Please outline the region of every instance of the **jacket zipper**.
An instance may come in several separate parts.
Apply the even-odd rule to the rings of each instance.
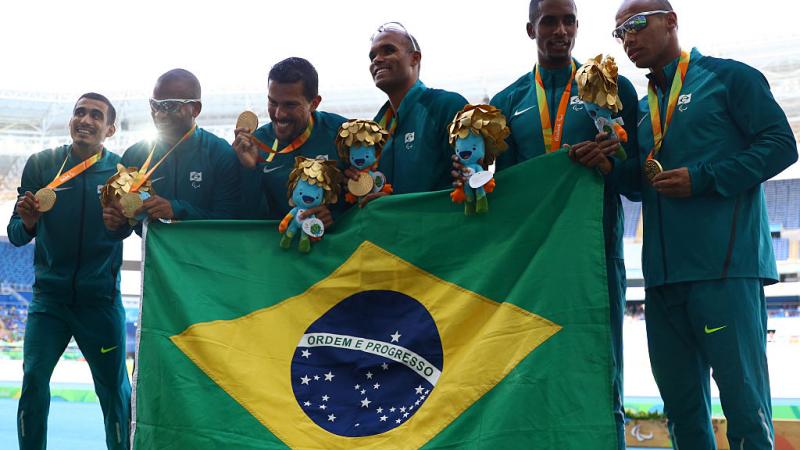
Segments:
[[[660,241],[662,262],[664,277],[663,282],[666,283],[668,279],[668,266],[666,252],[666,248],[663,227],[664,229],[662,210],[662,196],[656,190],[657,206],[657,210],[659,221],[659,237]],[[669,100],[666,97],[667,93],[667,89],[662,90],[662,98],[661,105],[666,105],[665,101]],[[659,115],[663,122],[665,116],[664,111],[659,111]],[[662,130],[665,129],[662,122]],[[662,149],[663,147],[663,140],[662,142]]]
[[[79,225],[78,246],[78,250],[75,269],[72,282],[73,294],[72,304],[77,302],[77,278],[81,263],[84,228],[85,212],[85,200],[86,196],[85,189],[85,176],[83,177],[78,177],[81,181],[81,190],[80,188],[81,199],[80,218]]]

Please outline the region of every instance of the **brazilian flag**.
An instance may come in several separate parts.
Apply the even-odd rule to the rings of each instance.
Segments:
[[[611,449],[616,445],[612,408],[609,319],[602,220],[603,184],[599,175],[571,162],[562,151],[517,165],[499,174],[487,215],[465,216],[461,205],[452,204],[446,191],[385,197],[346,214],[307,254],[279,248],[278,223],[215,221],[152,225],[146,230],[140,330],[135,376],[133,436],[134,449],[240,449]]]

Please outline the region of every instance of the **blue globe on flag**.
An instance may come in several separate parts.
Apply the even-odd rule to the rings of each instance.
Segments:
[[[440,336],[433,318],[420,302],[400,292],[381,290],[372,290],[357,293],[343,300],[314,322],[306,331],[296,349],[291,366],[292,386],[296,400],[308,417],[325,430],[340,436],[356,437],[380,434],[402,425],[420,409],[435,387],[443,369],[443,354]]]

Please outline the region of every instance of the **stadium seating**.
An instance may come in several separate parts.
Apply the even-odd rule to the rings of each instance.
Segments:
[[[800,179],[788,179],[786,180],[779,180],[769,181],[764,184],[764,189],[766,201],[768,209],[769,223],[772,225],[779,225],[783,228],[788,229],[795,229],[800,228]]]
[[[774,238],[772,239],[775,256],[777,261],[784,261],[788,259],[789,255],[789,240],[781,238]]]
[[[624,215],[624,238],[630,238],[635,237],[637,228],[641,214],[641,202],[632,202],[621,196]]]
[[[30,244],[20,247],[15,247],[4,238],[0,238],[0,283],[11,285],[15,290],[22,291],[30,291],[34,281],[33,258],[34,245]]]

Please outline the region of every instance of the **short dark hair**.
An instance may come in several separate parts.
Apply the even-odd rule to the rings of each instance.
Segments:
[[[181,82],[185,83],[188,90],[188,96],[194,99],[201,99],[201,87],[198,78],[192,73],[187,70],[179,68],[176,68],[168,71],[160,76],[157,81],[157,84],[163,84],[175,82]]]
[[[108,113],[107,112],[106,123],[109,124],[114,124],[116,119],[116,112],[115,108],[112,104],[108,98],[98,93],[92,92],[88,92],[90,93],[85,93],[78,98],[73,109],[74,110],[80,100],[85,98],[93,100],[99,101],[107,105]]]
[[[540,3],[545,0],[531,0],[529,6],[529,23],[535,23],[539,16],[539,9]],[[574,4],[574,0],[571,0],[573,4]]]
[[[300,81],[303,83],[303,93],[307,100],[311,101],[318,96],[318,84],[319,86],[318,74],[313,65],[306,59],[298,57],[290,57],[279,62],[272,66],[268,75],[268,81],[272,81],[280,83],[294,83]]]

